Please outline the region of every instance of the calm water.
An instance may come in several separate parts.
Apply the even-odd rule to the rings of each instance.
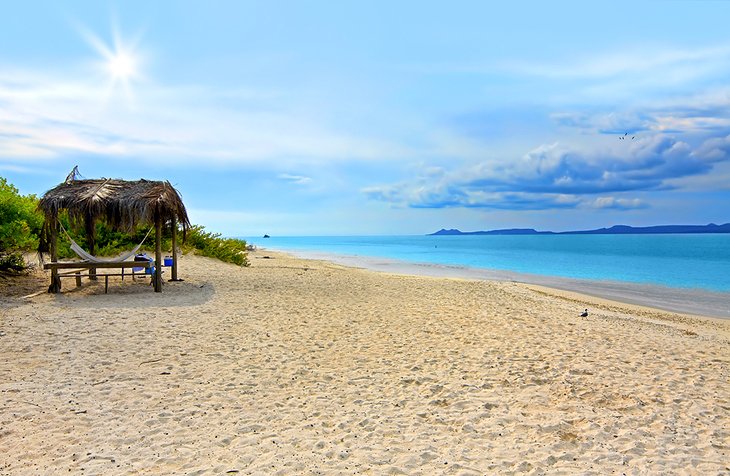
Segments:
[[[249,242],[265,248],[287,251],[315,251],[342,255],[389,258],[411,262],[462,266],[521,272],[549,276],[655,284],[672,287],[695,288],[718,291],[730,291],[730,234],[707,234],[701,235],[679,234],[675,235],[563,235],[513,236],[370,236],[348,237],[298,237],[246,238]]]

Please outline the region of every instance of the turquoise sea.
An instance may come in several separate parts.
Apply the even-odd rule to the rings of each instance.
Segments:
[[[674,235],[564,235],[438,236],[357,236],[335,237],[297,237],[245,238],[248,242],[268,249],[285,251],[318,252],[336,255],[390,259],[413,263],[446,265],[582,279],[640,283],[679,288],[692,288],[713,291],[730,291],[730,234],[678,234]]]

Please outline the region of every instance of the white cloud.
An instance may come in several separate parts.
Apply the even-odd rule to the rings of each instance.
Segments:
[[[279,174],[277,177],[282,180],[288,182],[300,185],[303,185],[311,182],[312,181],[311,177],[304,176],[300,175],[284,174]]]
[[[271,159],[331,162],[356,159],[369,160],[411,155],[412,151],[380,139],[357,136],[340,131],[324,117],[313,117],[267,92],[262,93],[262,102],[269,107],[246,108],[241,102],[250,101],[256,94],[250,90],[213,91],[202,88],[164,87],[149,83],[135,84],[135,102],[131,105],[124,94],[116,94],[105,89],[105,80],[98,78],[83,79],[66,77],[47,72],[19,72],[6,70],[0,77],[0,157],[10,160],[49,158],[75,153],[94,154],[112,157],[138,156],[154,161],[169,162],[209,160],[225,163],[266,161]],[[232,106],[220,105],[222,97],[227,97]],[[231,101],[231,96],[240,98],[239,102]]]
[[[730,137],[709,138],[695,146],[665,135],[657,134],[633,141],[626,140],[612,150],[580,150],[555,143],[542,145],[513,160],[492,160],[454,170],[441,176],[432,176],[425,172],[413,180],[388,185],[364,188],[362,192],[371,199],[388,202],[396,206],[419,208],[482,208],[524,210],[535,210],[587,206],[591,208],[627,210],[648,207],[647,203],[635,198],[606,196],[594,198],[596,194],[609,193],[643,192],[669,189],[681,185],[681,179],[707,174],[719,164],[730,162]]]
[[[547,63],[511,61],[502,65],[506,70],[517,74],[540,77],[548,79],[597,79],[638,74],[654,74],[660,71],[671,71],[679,74],[683,80],[721,68],[727,67],[730,56],[730,44],[701,48],[689,48],[637,49],[623,49],[617,52],[605,52],[574,58],[568,61]]]
[[[20,166],[13,164],[4,164],[0,163],[0,171],[4,171],[17,173],[24,174],[31,174],[42,175],[49,174],[52,172],[47,172],[45,169],[36,167],[30,167]]]
[[[622,134],[627,131],[632,135],[637,132],[646,131],[677,133],[709,133],[714,130],[730,130],[730,89],[724,87],[691,94],[677,94],[666,97],[644,101],[628,110],[616,111],[614,106],[608,112],[605,107],[596,110],[564,111],[550,114],[551,119],[559,125],[578,129],[585,133]]]
[[[612,105],[623,102],[636,103],[678,92],[688,93],[703,88],[709,83],[724,84],[724,79],[730,72],[730,43],[695,48],[667,45],[656,47],[644,47],[640,45],[615,51],[597,51],[565,59],[558,58],[552,61],[522,60],[505,63],[501,69],[504,73],[534,84],[540,81],[535,87],[539,89],[543,102],[551,104],[583,104],[588,103]]]
[[[611,196],[607,197],[599,197],[588,203],[589,207],[600,209],[615,209],[624,210],[645,208],[648,206],[644,201],[637,198],[633,198],[629,199],[625,198],[618,198]]]

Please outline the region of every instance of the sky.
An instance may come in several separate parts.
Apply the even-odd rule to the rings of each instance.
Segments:
[[[136,1],[93,1],[6,2],[0,20],[0,173],[24,193],[40,195],[61,182],[76,164],[84,177],[168,180],[180,191],[192,221],[227,236],[426,234],[447,227],[464,231],[515,228],[561,231],[617,225],[730,223],[730,1],[552,2],[306,1]]]

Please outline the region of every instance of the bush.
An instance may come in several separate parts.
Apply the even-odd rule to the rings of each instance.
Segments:
[[[144,239],[150,229],[150,225],[139,226],[131,233],[113,230],[103,222],[97,222],[96,227],[96,242],[95,249],[93,254],[97,256],[115,256],[132,249]],[[66,213],[60,213],[59,220],[73,240],[86,251],[90,251],[83,226],[78,231],[71,227]],[[70,249],[70,243],[65,233],[61,230],[58,235],[58,245],[57,254],[59,259],[73,259],[78,256]],[[154,249],[154,229],[144,242],[143,249]],[[168,233],[163,235],[162,246],[163,250],[171,249],[171,238]]]
[[[26,266],[23,256],[23,252],[30,251],[38,246],[38,239],[44,218],[36,209],[38,199],[33,195],[23,196],[19,194],[18,190],[4,178],[0,177],[0,272],[19,272],[24,270]]]
[[[203,256],[210,257],[242,266],[249,266],[246,242],[238,239],[224,238],[218,233],[207,232],[202,225],[193,225],[187,232],[185,243],[179,243],[182,239],[182,231],[178,230],[179,245],[181,250],[188,252],[193,251]],[[105,223],[97,223],[96,232],[96,248],[94,254],[98,256],[114,256],[132,249],[143,240],[150,228],[149,225],[140,226],[132,234],[111,230]],[[83,230],[76,231],[72,230],[66,217],[62,214],[60,221],[74,240],[85,250],[89,251]],[[76,256],[70,248],[70,242],[62,231],[58,238],[58,258],[72,258]],[[163,232],[161,247],[166,252],[172,251],[171,234],[168,229]],[[143,249],[149,250],[154,248],[154,230],[143,244]]]
[[[193,225],[188,231],[184,247],[187,249],[193,248],[201,255],[218,259],[222,261],[233,263],[242,266],[248,266],[249,264],[246,246],[246,241],[232,238],[222,238],[221,234],[206,232],[203,226],[197,225]]]
[[[193,225],[187,232],[185,243],[180,243],[180,249],[186,252],[194,251],[198,254],[243,266],[249,266],[248,256],[246,248],[247,243],[243,240],[228,238],[222,238],[221,234],[207,232],[203,226]],[[150,229],[149,225],[140,226],[131,234],[111,230],[105,223],[97,223],[96,230],[96,248],[94,254],[98,256],[114,256],[132,249],[143,240],[145,236]],[[84,232],[72,230],[65,215],[61,215],[60,221],[74,240],[85,250],[89,251]],[[59,235],[58,258],[72,258],[76,256],[70,249],[70,242],[62,231]],[[161,246],[167,253],[171,250],[171,234],[169,230],[164,230]],[[147,238],[143,249],[154,249],[154,230]],[[180,229],[177,236],[182,239]]]

